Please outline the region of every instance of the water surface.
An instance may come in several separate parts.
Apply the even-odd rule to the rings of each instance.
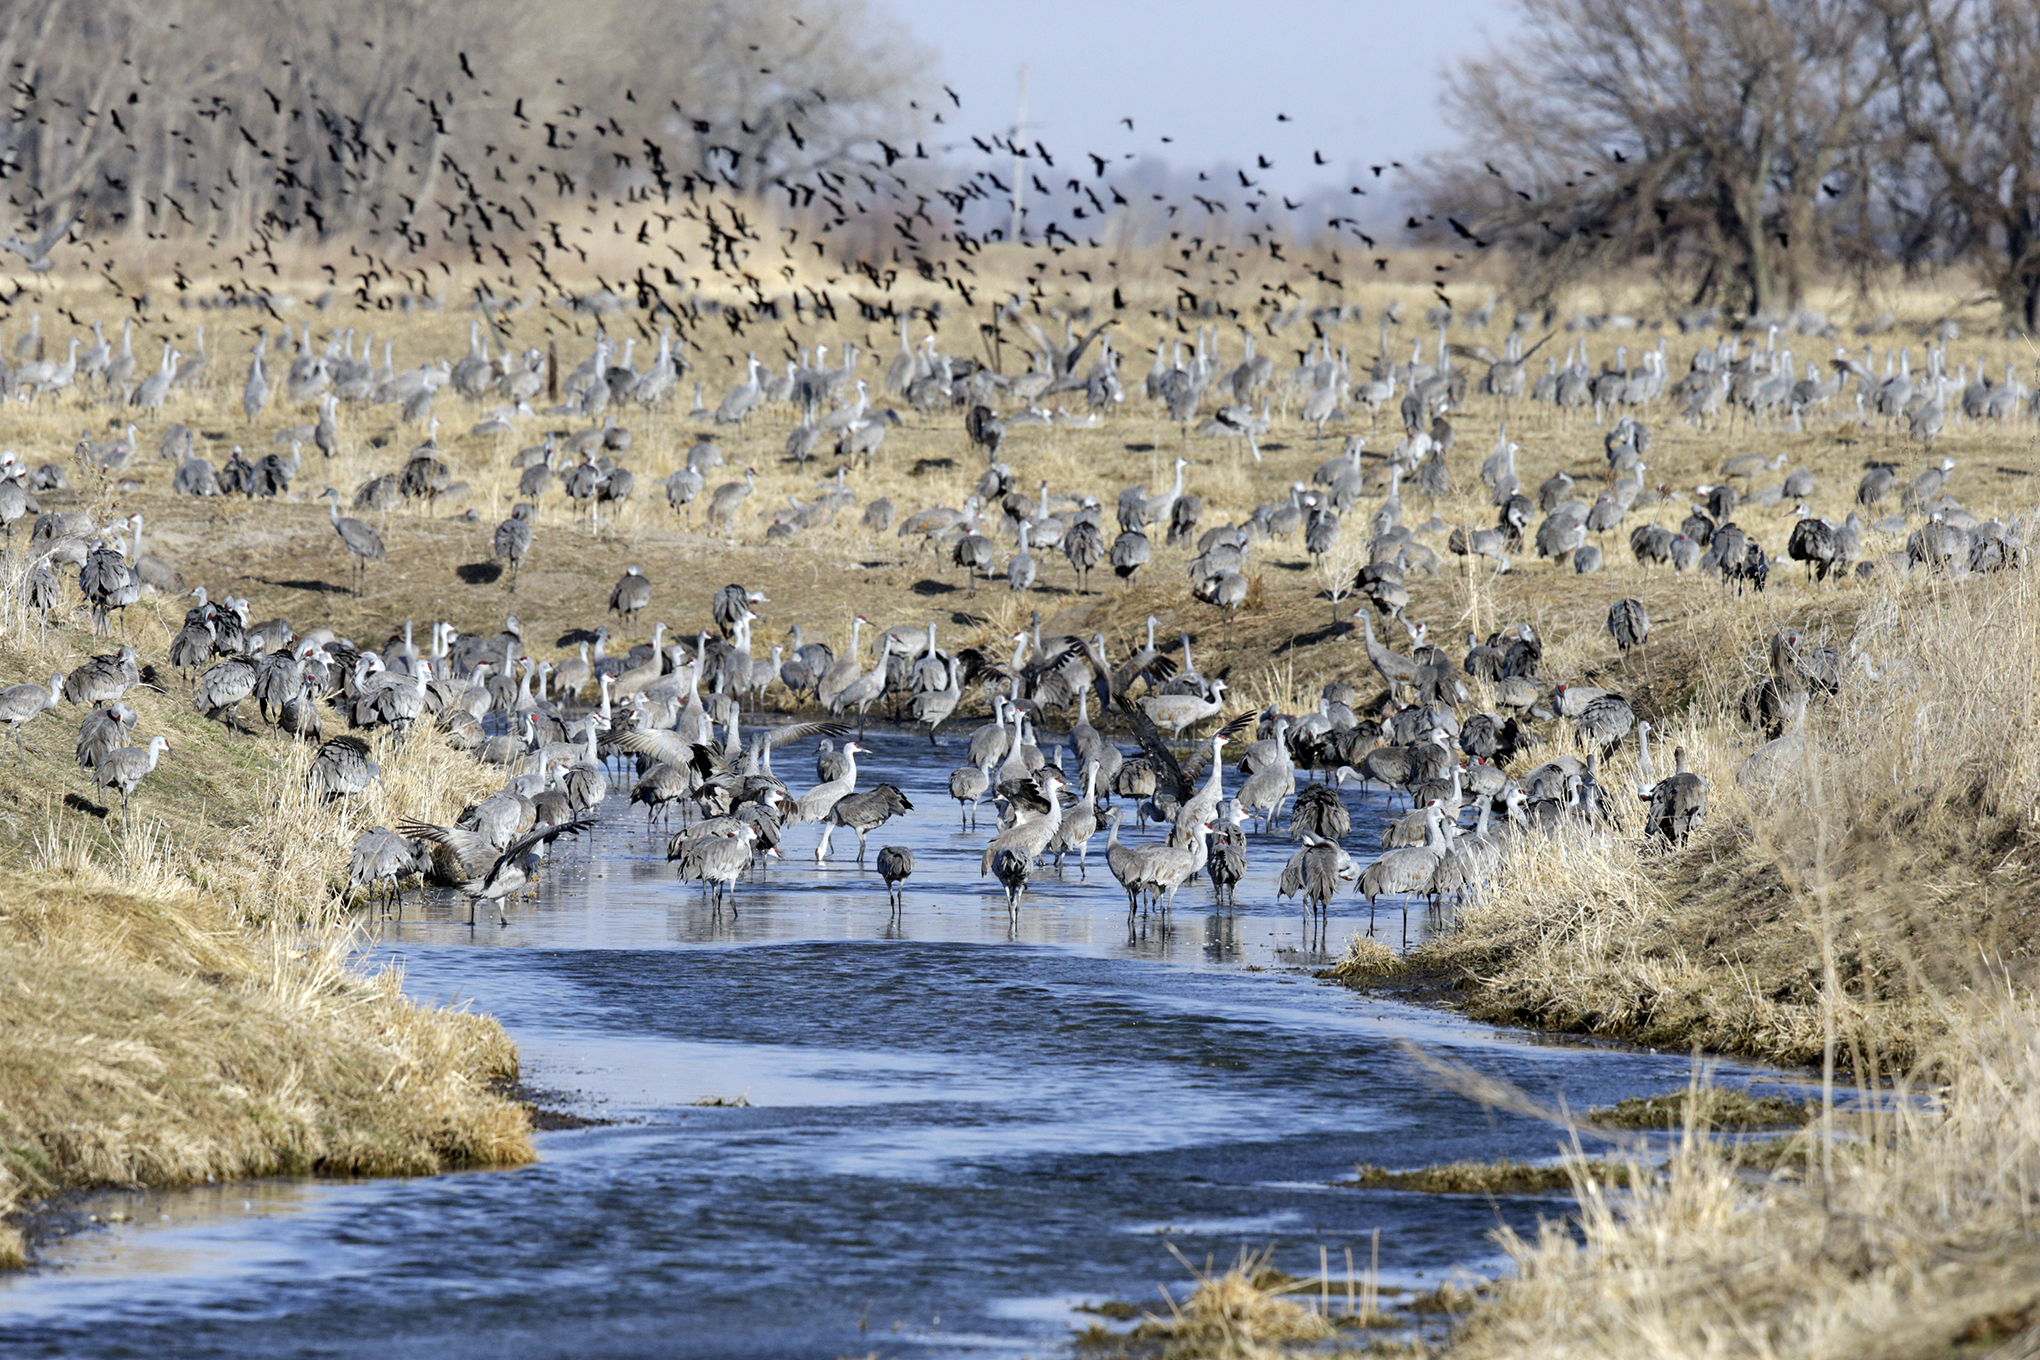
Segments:
[[[1271,1246],[1284,1269],[1314,1276],[1326,1251],[1342,1292],[1346,1250],[1364,1265],[1378,1229],[1384,1283],[1415,1289],[1501,1265],[1489,1235],[1567,1211],[1565,1197],[1446,1197],[1334,1187],[1358,1162],[1403,1167],[1467,1158],[1544,1158],[1560,1150],[1556,1132],[1443,1091],[1400,1047],[1410,1042],[1578,1109],[1683,1084],[1688,1058],[1503,1031],[1316,981],[1308,973],[1368,922],[1364,902],[1341,898],[1322,946],[1272,887],[1289,844],[1258,840],[1236,911],[1214,911],[1208,884],[1184,890],[1172,919],[1133,924],[1094,847],[1091,881],[1039,879],[1012,923],[995,882],[977,877],[984,834],[962,835],[945,783],[960,742],[934,756],[919,735],[873,732],[865,779],[899,783],[917,810],[871,838],[914,846],[918,868],[896,918],[874,873],[846,862],[854,839],[839,836],[834,864],[813,863],[814,828],[789,832],[786,860],[739,888],[734,911],[715,911],[664,862],[664,837],[616,797],[599,832],[557,856],[537,898],[470,930],[464,905],[440,899],[383,928],[374,953],[403,965],[415,996],[470,1003],[503,1019],[521,1048],[527,1081],[601,1124],[539,1133],[536,1166],[407,1180],[281,1181],[95,1197],[89,1207],[133,1220],[54,1243],[36,1271],[0,1280],[0,1349],[10,1356],[955,1356],[1063,1354],[1085,1300],[1153,1304],[1187,1278],[1170,1247],[1200,1264]],[[1374,844],[1385,804],[1351,789],[1355,847]],[[801,746],[780,752],[780,771],[802,789],[812,759]],[[1403,912],[1384,903],[1380,931],[1400,943]],[[1729,1063],[1724,1080],[1764,1075]]]

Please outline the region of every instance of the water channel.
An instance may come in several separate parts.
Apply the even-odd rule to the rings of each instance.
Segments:
[[[1236,911],[1215,912],[1206,882],[1184,890],[1172,920],[1129,933],[1124,902],[1093,847],[1090,880],[1038,878],[1013,929],[996,884],[977,875],[985,833],[963,834],[945,783],[962,743],[934,754],[920,735],[873,730],[860,784],[898,783],[917,809],[871,839],[913,846],[918,865],[897,920],[874,872],[849,864],[854,839],[839,835],[832,864],[814,865],[815,828],[790,830],[785,860],[739,889],[736,913],[717,913],[664,862],[665,837],[615,795],[598,832],[552,861],[538,898],[470,931],[464,906],[441,898],[380,929],[374,957],[400,962],[417,997],[470,1003],[501,1018],[521,1047],[527,1081],[596,1123],[538,1133],[535,1166],[407,1180],[262,1182],[93,1197],[94,1212],[126,1219],[51,1243],[34,1270],[0,1280],[0,1354],[14,1356],[761,1357],[1060,1355],[1091,1316],[1075,1306],[1117,1299],[1155,1308],[1189,1276],[1169,1248],[1198,1263],[1272,1246],[1283,1269],[1316,1276],[1323,1247],[1342,1286],[1347,1249],[1366,1265],[1378,1229],[1382,1283],[1413,1290],[1502,1266],[1490,1234],[1567,1212],[1569,1198],[1440,1196],[1333,1186],[1361,1162],[1400,1167],[1471,1158],[1547,1159],[1560,1148],[1555,1130],[1448,1093],[1405,1053],[1406,1040],[1577,1109],[1682,1085],[1689,1058],[1496,1029],[1315,980],[1301,909],[1273,892],[1288,841],[1257,838]],[[1386,800],[1349,788],[1354,850],[1375,844]],[[1338,900],[1328,936],[1333,953],[1367,923],[1364,902]],[[780,751],[779,771],[804,789],[813,760],[807,743]],[[1791,1079],[1723,1063],[1722,1081]],[[1384,902],[1382,935],[1400,943],[1403,914]]]

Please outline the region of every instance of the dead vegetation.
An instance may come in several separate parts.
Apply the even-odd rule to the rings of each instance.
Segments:
[[[1678,741],[1711,783],[1712,809],[1702,830],[1681,849],[1648,848],[1634,831],[1636,807],[1620,801],[1612,835],[1590,830],[1519,840],[1492,888],[1461,916],[1458,928],[1422,950],[1423,962],[1469,980],[1466,995],[1477,1014],[1805,1064],[1824,1060],[1867,1073],[1910,1064],[1930,1049],[1965,995],[2029,976],[2036,943],[2031,811],[2040,788],[2040,744],[2022,718],[2040,698],[2030,668],[2005,659],[2040,655],[2039,588],[2021,572],[1949,585],[1888,582],[1853,604],[1854,627],[1834,640],[1861,653],[1837,696],[1812,705],[1802,734],[1749,765],[1754,745],[1732,716],[1761,639],[1725,630],[1711,661],[1694,671],[1701,697],[1660,733],[1664,746]],[[1610,783],[1629,780],[1629,755],[1611,769]]]
[[[1675,1130],[1691,1124],[1704,1129],[1768,1128],[1806,1124],[1819,1115],[1818,1106],[1779,1096],[1757,1095],[1740,1088],[1706,1085],[1667,1095],[1626,1099],[1613,1106],[1588,1111],[1587,1121],[1602,1127]]]
[[[517,1074],[516,1050],[493,1019],[415,1004],[394,971],[364,974],[354,962],[353,914],[341,906],[348,848],[356,831],[406,812],[448,818],[487,777],[424,730],[403,743],[376,738],[385,775],[362,800],[327,804],[306,790],[310,750],[279,737],[239,735],[197,713],[177,679],[127,693],[142,735],[168,734],[173,752],[137,790],[127,816],[74,765],[71,747],[79,711],[66,704],[27,727],[25,762],[10,749],[0,761],[0,952],[8,959],[0,1015],[0,1215],[53,1191],[89,1185],[170,1185],[273,1174],[420,1174],[459,1166],[515,1164],[532,1156],[526,1111],[490,1087]],[[0,657],[9,675],[69,670],[95,645],[84,623],[42,631],[9,593]],[[0,1223],[0,1264],[22,1264],[25,1246],[17,1229]],[[145,608],[132,611],[131,636],[160,626]]]
[[[1600,1163],[1537,1165],[1512,1161],[1493,1162],[1462,1161],[1400,1171],[1364,1164],[1356,1167],[1353,1179],[1336,1183],[1361,1189],[1390,1189],[1429,1194],[1520,1195],[1571,1191],[1579,1174],[1607,1176],[1616,1169],[1612,1164]]]
[[[1422,958],[1457,977],[1475,1014],[1818,1065],[1843,1085],[1813,1106],[1705,1092],[1596,1112],[1595,1121],[1685,1130],[1665,1169],[1614,1194],[1597,1178],[1576,1177],[1577,1219],[1507,1245],[1519,1268],[1454,1338],[1460,1355],[1888,1356],[1934,1354],[2028,1329],[2040,1287],[2031,1225],[2040,1209],[2040,1112],[2031,1095],[2040,1073],[2033,1004],[2033,808],[2040,789],[2040,742],[2032,734],[2040,593],[2026,572],[1956,582],[1885,582],[1824,620],[1843,655],[1860,654],[1836,695],[1812,705],[1799,735],[1756,760],[1732,713],[1761,638],[1725,626],[1689,671],[1694,700],[1665,723],[1712,782],[1714,809],[1687,846],[1646,849],[1625,806],[1610,829],[1518,842],[1500,878]],[[1707,1136],[1706,1129],[1802,1123],[1792,1137],[1755,1145]],[[1623,757],[1608,782],[1628,779]]]

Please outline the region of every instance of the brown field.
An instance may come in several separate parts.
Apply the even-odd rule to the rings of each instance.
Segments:
[[[1848,401],[1793,428],[1685,427],[1663,403],[1651,411],[1650,490],[1606,548],[1607,569],[1585,577],[1524,552],[1506,576],[1446,552],[1444,527],[1494,521],[1476,472],[1506,413],[1479,395],[1456,412],[1455,493],[1433,505],[1406,487],[1405,516],[1441,558],[1438,577],[1411,576],[1409,614],[1447,648],[1524,619],[1547,641],[1543,675],[1621,688],[1659,729],[1661,773],[1679,742],[1711,783],[1713,808],[1702,832],[1676,851],[1642,847],[1633,808],[1619,796],[1616,831],[1522,841],[1501,880],[1413,962],[1451,980],[1475,1015],[1823,1066],[1844,1084],[1911,1075],[1924,1100],[1854,1139],[1859,1156],[1828,1158],[1813,1138],[1800,1181],[1755,1179],[1702,1131],[1648,1187],[1617,1200],[1580,1177],[1585,1246],[1558,1231],[1516,1246],[1521,1276],[1495,1290],[1458,1335],[1464,1354],[1934,1355],[2026,1327],[2039,1292],[2030,1241],[2040,1122],[2033,1110],[2031,848],[2040,748],[2032,736],[2040,595],[2025,576],[1921,580],[1893,568],[1904,534],[1866,534],[1875,575],[1814,586],[1783,555],[1790,503],[1736,516],[1777,560],[1768,592],[1726,597],[1718,581],[1634,563],[1625,531],[1649,519],[1676,528],[1697,487],[1737,453],[1777,454],[1815,474],[1814,511],[1840,520],[1869,459],[1918,470],[1929,455]],[[340,457],[310,451],[292,496],[276,504],[174,498],[154,440],[169,421],[190,423],[216,465],[234,443],[259,454],[312,411],[271,408],[252,428],[238,407],[254,313],[187,311],[138,329],[138,357],[207,319],[210,371],[148,423],[125,481],[104,485],[69,459],[80,430],[105,431],[124,414],[77,395],[0,409],[0,445],[69,469],[75,490],[45,498],[52,507],[145,513],[151,542],[193,584],[250,597],[255,612],[376,642],[408,619],[492,632],[514,611],[532,657],[563,657],[568,637],[602,622],[609,587],[627,564],[642,564],[656,595],[635,636],[705,627],[711,593],[732,580],[766,592],[761,649],[794,624],[841,647],[858,612],[880,625],[937,621],[946,644],[1004,649],[1036,609],[1047,631],[1101,632],[1119,656],[1153,613],[1165,634],[1192,633],[1202,671],[1228,677],[1236,707],[1310,708],[1328,679],[1377,688],[1347,616],[1369,501],[1357,506],[1330,568],[1314,569],[1295,538],[1256,550],[1251,604],[1232,625],[1188,596],[1189,547],[1163,548],[1130,588],[1101,572],[1082,596],[1061,557],[1042,553],[1034,592],[966,586],[956,569],[893,535],[874,540],[851,513],[775,543],[766,527],[835,472],[829,458],[799,469],[781,461],[792,412],[768,410],[747,429],[709,429],[727,456],[719,482],[756,466],[758,487],[727,535],[667,508],[659,486],[703,427],[687,419],[697,375],[712,407],[749,351],[782,365],[798,343],[860,344],[874,390],[897,341],[884,322],[750,323],[741,335],[709,315],[691,333],[695,368],[663,410],[623,412],[638,495],[595,529],[550,496],[516,591],[479,569],[516,490],[509,455],[570,420],[536,417],[494,440],[465,433],[486,407],[441,394],[439,445],[467,494],[377,519],[391,550],[358,598],[316,492],[396,469],[424,434],[388,408],[342,409]],[[1242,518],[1338,453],[1341,429],[1392,447],[1396,421],[1359,415],[1318,442],[1280,398],[1260,465],[1228,443],[1184,437],[1137,392],[1154,338],[1195,320],[1162,314],[1167,282],[1148,260],[1118,280],[1134,304],[1116,331],[1130,400],[1095,429],[1015,429],[1001,454],[1023,488],[1096,495],[1110,510],[1124,484],[1162,485],[1179,451],[1208,526]],[[246,922],[266,880],[332,875],[331,836],[460,792],[475,775],[452,762],[376,806],[317,823],[319,848],[270,841],[246,803],[202,816],[254,848],[216,870],[164,832],[138,834],[59,800],[91,791],[57,754],[0,783],[11,833],[10,902],[58,874],[123,892],[146,869],[144,901],[195,891]],[[1787,626],[1876,662],[1808,718],[1808,750],[1766,789],[1739,786],[1735,773],[1759,740],[1734,714],[1775,630]],[[905,412],[872,467],[846,474],[862,504],[959,505],[984,469],[954,415]],[[1950,424],[1931,452],[1958,460],[1948,487],[1975,515],[2030,520],[2039,495],[2032,420]],[[143,718],[204,755],[144,789],[139,824],[169,825],[238,761],[284,786],[299,755],[204,733],[174,690]],[[1919,329],[1952,314],[1965,326],[1949,362],[2032,375],[2035,354],[1950,293],[1829,303],[1843,324],[1891,305],[1900,328],[1875,342],[1925,348]],[[1522,404],[1505,415],[1527,489],[1563,467],[1589,499],[1607,470],[1590,418]],[[393,340],[398,367],[461,355],[472,311],[321,311],[301,305],[286,320]],[[1381,307],[1404,301],[1389,360],[1407,360],[1429,297],[1412,262],[1393,281],[1347,291],[1364,316],[1329,333],[1359,373],[1374,359]],[[511,346],[559,344],[563,367],[588,352],[591,318],[536,308],[499,316]],[[0,650],[11,684],[90,642],[77,618],[42,644],[16,614]],[[1576,309],[1630,308],[1648,324],[1590,338],[1595,363],[1656,343],[1663,301],[1627,286]],[[1275,1308],[1240,1335],[1217,1296],[1207,1336],[1263,1345],[1324,1335],[1320,1323]],[[1611,601],[1635,597],[1654,620],[1649,645],[1624,659],[1602,626]],[[144,656],[160,655],[183,605],[158,597],[125,624]],[[44,326],[64,307],[84,320],[115,315],[106,295],[52,284]],[[1314,337],[1306,321],[1257,338],[1285,374]],[[978,316],[947,312],[937,330],[946,351],[979,353]],[[1098,308],[1110,292],[1058,277],[1046,297]],[[1633,776],[1633,745],[1601,772],[1618,796]],[[1835,343],[1798,335],[1779,342],[1824,365]],[[1453,340],[1500,347],[1505,319]],[[1219,355],[1237,361],[1240,329],[1222,320]],[[29,740],[54,752],[58,725],[44,718]],[[1698,342],[1671,337],[1674,378]],[[298,894],[289,920],[315,919],[314,894]],[[493,1069],[470,1053],[440,1078]],[[1363,978],[1390,969],[1372,954],[1350,970]],[[628,312],[611,318],[617,335],[645,330]],[[1008,371],[1026,339],[1004,328]]]

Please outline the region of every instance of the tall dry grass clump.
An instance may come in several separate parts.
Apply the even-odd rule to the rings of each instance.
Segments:
[[[1632,748],[1602,771],[1615,811],[1610,826],[1516,840],[1497,879],[1463,915],[1458,929],[1426,948],[1426,961],[1469,977],[1474,1008],[1485,1015],[1778,1059],[1871,1069],[1914,1060],[1947,1028],[1947,1008],[2001,968],[2023,980],[2035,950],[2034,800],[2040,792],[2040,740],[2032,721],[2040,700],[2040,586],[2021,573],[1956,582],[1890,583],[1852,603],[1853,627],[1833,637],[1846,669],[1838,694],[1813,698],[1803,724],[1769,745],[1740,722],[1741,694],[1766,667],[1768,640],[1728,613],[1690,676],[1694,702],[1658,724],[1657,773],[1667,773],[1675,744],[1710,781],[1710,813],[1685,847],[1646,843],[1640,833]]]
[[[1602,770],[1616,809],[1609,826],[1518,839],[1496,881],[1424,958],[1459,975],[1477,1013],[1822,1066],[1823,1112],[1783,1159],[1748,1156],[1689,1127],[1668,1167],[1617,1195],[1587,1176],[1575,1177],[1580,1215],[1526,1240],[1503,1234],[1519,1270],[1455,1337],[1457,1355],[1845,1357],[1931,1354],[2027,1332],[2040,1318],[2040,1025],[2034,1005],[2034,801],[2039,792],[2040,586],[2021,573],[1954,581],[1892,581],[1858,598],[1838,617],[1800,616],[1810,636],[1825,624],[1847,666],[1837,694],[1812,701],[1804,721],[1768,745],[1738,718],[1743,689],[1767,668],[1767,638],[1727,616],[1713,646],[1692,649],[1691,704],[1661,723],[1658,774],[1678,743],[1712,784],[1705,827],[1681,848],[1645,843],[1638,825],[1633,753]],[[1839,1126],[1831,1111],[1838,1084],[1868,1109]]]
[[[1883,1113],[1851,1119],[1858,1135],[1822,1154],[1819,1141],[1790,1174],[1755,1180],[1734,1151],[1688,1129],[1661,1177],[1637,1176],[1618,1193],[1588,1175],[1574,1178],[1581,1211],[1573,1224],[1547,1224],[1532,1240],[1502,1234],[1518,1270],[1457,1333],[1452,1353],[1471,1360],[1492,1356],[1588,1357],[1691,1356],[1829,1360],[1947,1354],[2020,1334],[2028,1346],[2040,1313],[2040,1041],[2030,991],[2006,987],[1956,1002],[1930,1057],[1946,1083],[1926,1090],[1902,1081]]]

